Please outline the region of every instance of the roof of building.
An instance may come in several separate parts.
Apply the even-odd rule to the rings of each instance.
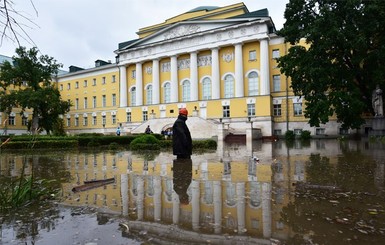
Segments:
[[[0,53],[0,64],[4,63],[6,61],[10,62],[11,64],[12,62],[12,58],[7,56],[1,55]]]
[[[187,13],[189,13],[199,11],[206,10],[204,11],[209,11],[220,8],[217,6],[199,6],[201,7],[197,7],[191,10],[186,12]]]
[[[269,17],[269,12],[267,8],[263,8],[265,9],[262,9],[251,12],[236,16],[230,17],[227,19],[242,18],[248,18],[265,17]]]

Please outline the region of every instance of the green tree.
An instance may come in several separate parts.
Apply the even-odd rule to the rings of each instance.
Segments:
[[[278,32],[291,45],[287,54],[278,59],[280,71],[291,78],[291,86],[295,95],[304,97],[306,108],[304,114],[309,120],[310,126],[318,126],[329,121],[330,116],[335,115],[344,128],[358,129],[364,122],[363,114],[373,112],[372,103],[372,92],[378,84],[381,88],[385,87],[384,75],[385,71],[385,38],[384,34],[385,28],[385,1],[379,0],[290,0],[286,7],[285,14],[286,21],[283,28]],[[306,48],[298,43],[303,37],[307,42]]]
[[[31,48],[29,51],[22,47],[16,49],[17,56],[13,56],[13,64],[5,62],[1,68],[0,76],[1,86],[3,89],[1,96],[0,107],[0,111],[10,112],[13,107],[17,107],[21,109],[22,113],[27,109],[32,109],[32,114],[31,131],[35,135],[39,128],[46,130],[48,134],[54,129],[53,127],[57,122],[59,115],[68,112],[71,105],[69,101],[62,101],[60,93],[53,83],[52,78],[57,75],[59,69],[62,65],[56,63],[55,59],[46,55],[37,57],[38,53],[37,48]],[[10,91],[9,88],[15,88]]]

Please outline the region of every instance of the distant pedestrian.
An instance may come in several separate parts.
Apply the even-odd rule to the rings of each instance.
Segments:
[[[152,134],[153,133],[152,130],[151,130],[149,125],[148,125],[145,131],[146,134]]]
[[[120,136],[121,132],[120,127],[118,127],[116,131],[116,135],[119,136]]]

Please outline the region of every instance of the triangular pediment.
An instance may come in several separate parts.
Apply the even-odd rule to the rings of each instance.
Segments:
[[[145,38],[137,40],[136,42],[131,43],[125,47],[120,50],[127,49],[154,44],[166,41],[169,41],[186,37],[193,35],[203,34],[208,32],[215,31],[235,25],[251,21],[248,19],[232,19],[230,20],[225,20],[217,21],[219,20],[207,21],[190,21],[177,23],[173,25],[163,29]]]

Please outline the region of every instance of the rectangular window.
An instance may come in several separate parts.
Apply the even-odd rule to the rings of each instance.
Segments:
[[[106,84],[106,77],[102,77],[102,84]]]
[[[97,107],[97,103],[96,96],[93,96],[93,108],[96,108]]]
[[[106,107],[106,95],[102,95],[102,107]]]
[[[83,85],[85,87],[89,86],[88,85],[88,84],[87,80],[84,80]]]
[[[83,117],[83,126],[87,126],[88,124],[88,117]]]
[[[223,107],[223,118],[230,118],[230,106],[228,105],[224,106]]]
[[[70,127],[71,125],[71,119],[69,118],[67,118],[67,124],[66,122],[67,127]]]
[[[274,49],[272,52],[272,58],[275,59],[280,57],[280,54],[279,49]]]
[[[59,87],[60,89],[61,92],[63,89],[63,85],[61,83]]]
[[[135,79],[136,77],[136,70],[132,70],[131,74],[131,78]]]
[[[8,125],[15,125],[15,116],[11,116],[11,114],[8,118]]]
[[[294,114],[295,116],[299,116],[302,115],[302,103],[295,103],[293,104],[294,110]]]
[[[256,50],[252,50],[250,51],[249,52],[249,61],[256,61],[257,59],[256,54]]]
[[[93,116],[92,123],[92,125],[97,125],[97,117],[95,116]]]
[[[116,106],[116,94],[112,94],[112,106]]]
[[[142,115],[143,121],[147,121],[148,119],[148,112],[147,111],[143,111]]]
[[[75,109],[78,110],[79,108],[79,100],[77,97],[75,100]]]
[[[126,115],[126,120],[127,122],[131,122],[131,112],[127,112]]]
[[[282,135],[282,130],[280,129],[275,129],[274,131],[274,135],[277,136]]]
[[[93,86],[96,86],[96,78],[93,78]]]
[[[325,128],[316,128],[316,135],[325,135]]]
[[[281,104],[274,104],[273,107],[273,115],[276,116],[281,116]]]
[[[112,119],[111,117],[112,121],[112,124],[116,124],[116,115],[112,115]]]
[[[114,75],[112,75],[112,83],[115,83],[116,81],[116,76]]]
[[[79,118],[77,117],[75,117],[75,126],[78,127],[79,125]]]
[[[297,135],[301,135],[302,131],[302,129],[294,129],[294,134]]]
[[[71,84],[69,82],[67,85],[67,90],[70,90],[71,88]]]
[[[255,116],[255,104],[248,104],[247,107],[247,112],[249,117],[251,116]]]
[[[75,88],[78,89],[79,87],[79,82],[77,80],[75,83]]]
[[[106,124],[106,117],[104,114],[102,117],[102,122],[103,128]]]
[[[84,109],[87,109],[88,107],[88,98],[86,97],[84,97]]]
[[[273,92],[277,92],[281,91],[281,82],[280,75],[273,75]]]
[[[22,116],[22,126],[27,126],[28,124],[28,117]]]

